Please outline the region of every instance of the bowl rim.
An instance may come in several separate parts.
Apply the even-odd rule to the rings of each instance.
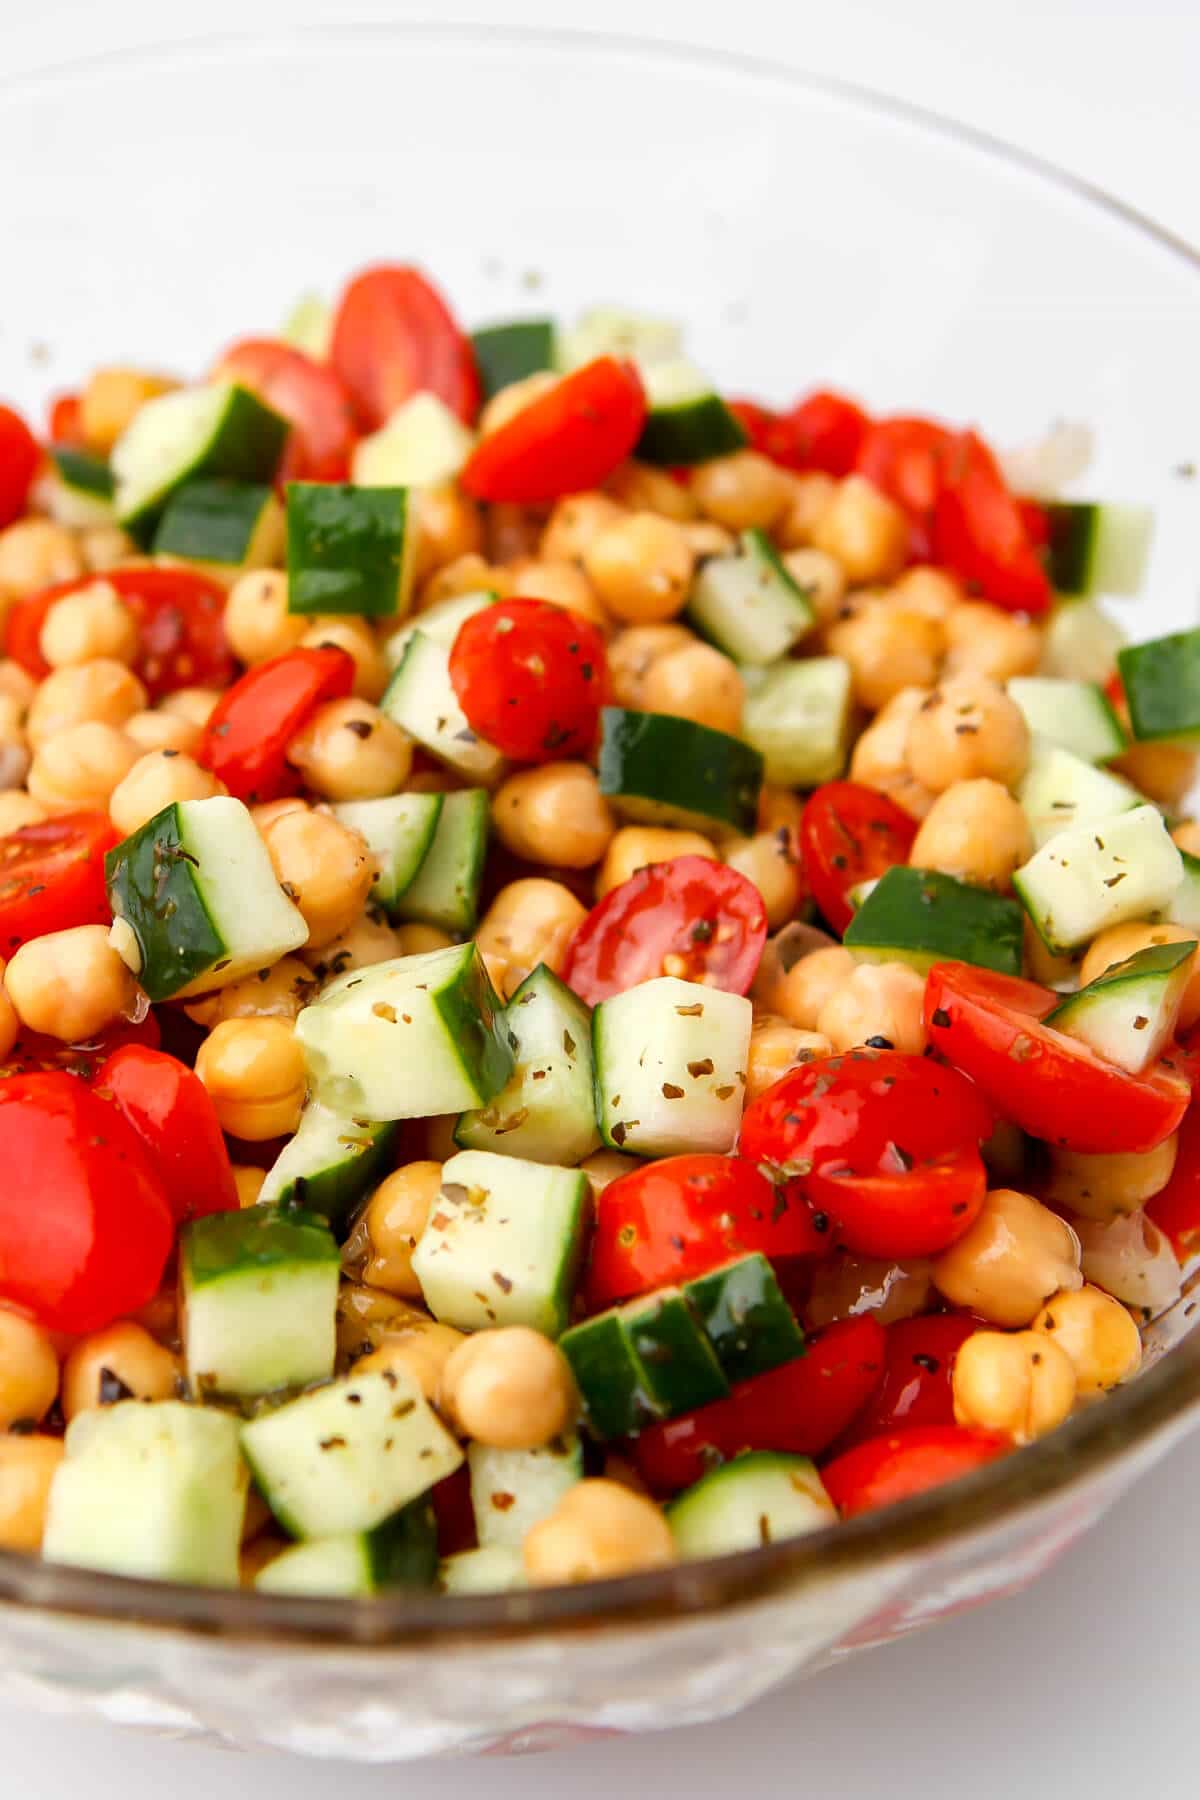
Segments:
[[[459,1648],[473,1638],[498,1642],[535,1632],[655,1623],[806,1592],[842,1574],[877,1568],[1008,1522],[1090,1482],[1120,1458],[1200,1423],[1200,1332],[1192,1332],[1125,1389],[1077,1415],[1053,1434],[958,1480],[893,1506],[803,1537],[638,1575],[568,1587],[476,1595],[401,1592],[364,1599],[286,1597],[112,1575],[0,1550],[0,1606],[253,1642],[268,1640],[302,1649],[421,1647],[442,1639]],[[0,108],[120,76],[168,74],[182,65],[360,51],[373,42],[527,54],[633,61],[674,75],[690,72],[731,83],[832,102],[848,111],[912,128],[922,135],[1011,168],[1036,186],[1051,185],[1088,211],[1098,212],[1200,278],[1200,248],[1132,204],[1068,169],[972,124],[848,80],[732,52],[617,33],[421,21],[357,21],[270,31],[228,32],[92,54],[0,77]],[[1196,1308],[1197,1270],[1177,1304],[1188,1317]]]

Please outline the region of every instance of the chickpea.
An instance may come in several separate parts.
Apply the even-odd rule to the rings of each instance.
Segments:
[[[138,556],[138,548],[131,538],[117,525],[95,525],[81,530],[78,540],[79,548],[88,572],[103,573],[132,560]]]
[[[569,940],[586,916],[586,910],[571,891],[557,882],[539,878],[527,878],[510,883],[500,890],[476,931],[476,941],[482,955],[496,957],[501,977],[500,989],[505,1000],[510,997],[522,980],[542,961],[556,974],[561,970]]]
[[[792,1068],[832,1054],[833,1045],[818,1033],[802,1030],[769,1014],[756,1019],[751,1032],[745,1101],[748,1105]]]
[[[414,490],[409,501],[414,505],[417,528],[417,554],[414,578],[421,583],[437,570],[463,556],[480,552],[483,545],[482,521],[476,502],[451,482],[433,487]]]
[[[851,779],[883,792],[914,819],[923,819],[932,807],[934,795],[928,788],[914,778],[907,761],[907,745],[912,723],[930,693],[923,688],[909,688],[895,695],[858,739],[852,752],[849,771]]]
[[[68,530],[46,519],[32,517],[21,520],[0,531],[0,601],[18,599],[56,583],[76,578],[86,573],[76,540]]]
[[[511,565],[511,593],[523,598],[541,599],[588,620],[605,632],[611,627],[609,616],[587,573],[576,564],[567,562],[557,563],[523,557]]]
[[[128,836],[166,807],[177,802],[210,797],[226,792],[224,784],[190,757],[169,749],[152,751],[140,757],[112,792],[108,805],[110,817],[123,835]]]
[[[478,428],[481,438],[490,435],[508,423],[529,405],[542,397],[558,385],[559,377],[551,371],[539,371],[498,390],[484,407],[478,422]]]
[[[543,518],[540,513],[517,503],[494,503],[488,508],[484,523],[484,554],[494,563],[505,564],[536,556]]]
[[[539,546],[539,557],[551,563],[581,563],[591,541],[605,528],[620,519],[623,509],[605,493],[586,492],[567,496],[555,503],[543,531]]]
[[[65,1453],[62,1439],[37,1434],[25,1436],[0,1436],[0,1549],[36,1554],[42,1544],[51,1483]]]
[[[587,1178],[593,1198],[597,1197],[609,1184],[642,1165],[639,1159],[614,1150],[605,1149],[595,1152],[579,1165],[580,1170]]]
[[[1150,1151],[1109,1154],[1086,1154],[1049,1146],[1050,1171],[1041,1188],[1049,1203],[1085,1218],[1102,1221],[1134,1213],[1169,1183],[1175,1164],[1179,1137],[1174,1133]]]
[[[423,1292],[412,1268],[411,1258],[441,1189],[441,1164],[433,1161],[417,1161],[395,1171],[375,1189],[363,1214],[369,1251],[362,1277],[371,1286],[399,1296],[420,1300]]]
[[[145,709],[147,696],[141,683],[124,664],[107,657],[79,666],[55,670],[41,683],[29,707],[26,729],[35,751],[68,728],[83,723],[100,723],[120,729],[133,714]]]
[[[15,1424],[40,1422],[53,1404],[59,1388],[59,1364],[50,1335],[32,1320],[19,1313],[0,1307],[0,1432],[6,1432]]]
[[[972,1311],[999,1327],[1020,1327],[1029,1325],[1051,1293],[1081,1286],[1079,1241],[1069,1226],[1030,1195],[1011,1189],[996,1189],[988,1193],[982,1210],[968,1231],[932,1262],[932,1276],[938,1291],[952,1304]]]
[[[53,667],[81,665],[97,658],[109,658],[128,665],[135,660],[140,646],[140,636],[135,616],[109,582],[97,581],[56,601],[47,610],[41,629],[39,645],[43,658]]]
[[[552,1512],[536,1524],[525,1537],[522,1553],[526,1575],[535,1586],[582,1582],[669,1566],[677,1560],[673,1537],[663,1513],[655,1503],[620,1483],[601,1478],[588,1478],[569,1488]]]
[[[1017,1444],[1026,1444],[1056,1428],[1070,1415],[1076,1399],[1077,1386],[1075,1368],[1070,1357],[1054,1342],[1032,1329],[1011,1334],[983,1330],[973,1333],[957,1350],[951,1376],[955,1420],[960,1426],[1005,1433]]]
[[[584,555],[584,567],[604,605],[617,617],[631,623],[649,623],[677,617],[685,604],[694,569],[693,555],[680,524],[651,512],[634,512],[623,517],[595,536]]]
[[[438,1404],[450,1424],[463,1436],[497,1448],[526,1449],[538,1448],[570,1429],[579,1406],[570,1367],[557,1345],[537,1331],[521,1325],[477,1332],[455,1349],[443,1369]]]
[[[906,610],[917,611],[947,626],[947,637],[949,642],[948,620],[962,604],[964,596],[960,584],[945,571],[930,565],[917,565],[905,571],[888,589],[889,598]]]
[[[1094,939],[1083,959],[1080,969],[1080,985],[1090,984],[1114,965],[1149,947],[1197,940],[1196,931],[1167,923],[1153,925],[1137,921],[1109,928]],[[1200,1020],[1200,948],[1189,961],[1190,974],[1180,1007],[1178,1022],[1180,1029],[1187,1030]]]
[[[26,792],[15,789],[0,792],[0,837],[5,836],[27,825],[39,823],[49,816],[47,809]]]
[[[892,1048],[917,1056],[925,1050],[926,1038],[923,1012],[925,978],[910,966],[899,962],[858,964],[822,1007],[816,1025],[817,1032],[829,1040],[835,1051],[845,1051],[860,1045]]]
[[[492,819],[498,837],[511,852],[528,861],[575,869],[591,868],[604,854],[616,829],[611,809],[599,790],[597,774],[583,762],[549,763],[512,775],[500,785],[492,801]]]
[[[797,841],[805,802],[800,795],[787,788],[764,784],[759,793],[758,806],[758,827],[760,831],[787,832]]]
[[[1182,851],[1189,855],[1200,858],[1200,822],[1193,820],[1186,820],[1177,826],[1171,833],[1173,840]]]
[[[954,609],[945,626],[947,649],[945,671],[947,675],[969,672],[984,675],[999,683],[1006,683],[1010,678],[1035,672],[1041,661],[1042,631],[1033,621],[983,602],[965,602]]]
[[[26,777],[31,760],[22,721],[23,709],[20,703],[11,696],[0,694],[0,791],[10,791],[18,787]]]
[[[249,808],[253,821],[260,834],[264,835],[277,820],[293,813],[308,813],[311,809],[307,801],[297,796],[291,796],[272,801],[253,805]]]
[[[401,955],[397,934],[384,917],[368,909],[349,929],[317,950],[307,947],[301,950],[300,956],[310,969],[316,981],[323,982],[353,969],[368,967]]]
[[[1023,714],[1006,692],[989,677],[968,672],[944,678],[915,714],[909,730],[906,753],[910,773],[926,788],[937,794],[962,781],[988,777],[1010,788],[1022,775],[1029,759],[1030,735]]]
[[[766,909],[769,928],[774,931],[786,924],[795,915],[805,890],[801,865],[790,832],[785,828],[779,831],[760,832],[752,837],[730,840],[722,845],[722,860],[750,880],[759,891]]]
[[[80,421],[84,437],[89,449],[106,456],[136,415],[146,403],[174,389],[178,384],[166,378],[136,369],[115,366],[98,369],[91,375],[80,396]]]
[[[289,1021],[278,1017],[222,1019],[199,1048],[194,1069],[211,1096],[223,1130],[250,1143],[296,1132],[306,1085],[303,1051]]]
[[[1004,892],[1011,890],[1013,872],[1032,856],[1034,846],[1027,815],[1005,787],[987,778],[957,783],[940,794],[917,832],[909,859],[913,867],[943,871],[967,883]]]
[[[647,710],[682,717],[733,736],[740,732],[745,694],[744,681],[732,660],[710,645],[697,642],[654,659],[643,680],[643,705]]]
[[[277,962],[225,987],[185,1004],[184,1009],[192,1020],[210,1030],[225,1019],[276,1017],[292,1023],[302,1008],[316,997],[317,981],[304,962],[293,956],[284,956]]]
[[[507,597],[513,590],[512,576],[508,570],[491,565],[479,554],[471,552],[448,563],[425,581],[418,594],[416,608],[418,612],[465,594],[490,591],[500,598]]]
[[[147,710],[132,715],[122,726],[123,733],[145,752],[171,750],[190,756],[199,743],[202,735],[201,729],[185,718],[159,710]]]
[[[327,945],[351,926],[364,909],[374,877],[374,862],[363,838],[328,815],[312,811],[294,811],[276,818],[262,833],[278,881],[303,915],[309,930],[308,947],[314,949]]]
[[[159,710],[188,721],[201,730],[206,726],[212,713],[223,696],[219,690],[196,687],[190,687],[177,690],[163,698],[159,705]]]
[[[64,1416],[69,1420],[82,1411],[108,1404],[114,1399],[133,1397],[143,1400],[159,1400],[175,1397],[181,1372],[178,1357],[159,1343],[141,1326],[127,1319],[78,1340],[64,1363],[62,1396]]]
[[[826,630],[826,646],[831,654],[843,657],[850,666],[856,700],[871,712],[880,709],[904,689],[931,684],[936,678],[944,644],[944,630],[940,623],[916,611],[907,611],[880,601],[845,619],[838,619]]]
[[[812,547],[790,550],[783,558],[784,567],[793,580],[804,592],[813,611],[816,623],[821,626],[829,625],[836,617],[846,595],[846,576],[841,564],[826,552]]]
[[[390,678],[390,671],[382,649],[365,620],[351,616],[313,616],[299,640],[300,647],[318,648],[331,647],[343,649],[356,664],[352,692],[356,697],[374,703],[381,698]]]
[[[706,559],[734,554],[737,548],[737,540],[731,532],[711,521],[699,519],[684,523],[683,529],[685,537],[697,566]]]
[[[773,534],[778,545],[785,551],[804,549],[812,545],[817,524],[833,503],[837,490],[837,483],[834,477],[822,471],[811,471],[794,475],[791,480],[789,502],[782,514],[774,523]]]
[[[704,462],[691,473],[690,490],[703,516],[735,532],[750,528],[771,529],[790,507],[793,497],[793,480],[787,473],[758,452],[747,448]]]
[[[116,1018],[132,1011],[137,991],[133,976],[109,942],[108,928],[96,923],[48,933],[28,941],[15,952],[4,973],[6,991],[24,1027],[41,1032],[66,1042],[79,1042],[90,1038]]]
[[[1195,782],[1197,761],[1196,752],[1183,745],[1147,742],[1134,745],[1108,765],[1113,771],[1123,776],[1152,800],[1168,811],[1177,810],[1187,798]]]
[[[664,470],[632,460],[621,465],[608,481],[608,493],[622,506],[634,511],[650,512],[683,523],[696,520],[699,508],[689,490]]]
[[[92,721],[67,727],[40,746],[31,765],[27,782],[30,794],[51,811],[106,810],[112,794],[140,759],[141,749],[114,726]]]
[[[1066,1354],[1074,1367],[1080,1399],[1093,1399],[1132,1377],[1140,1366],[1142,1355],[1141,1336],[1129,1312],[1119,1301],[1095,1286],[1086,1284],[1079,1289],[1052,1296],[1033,1322],[1032,1331],[1048,1338]]]
[[[39,683],[18,663],[10,658],[0,658],[0,695],[15,701],[23,711],[27,710]]]
[[[445,932],[437,927],[416,923],[406,923],[394,928],[396,944],[395,954],[401,956],[414,955],[448,947],[454,940]]]
[[[679,650],[690,648],[699,641],[685,625],[675,623],[625,627],[615,635],[609,647],[609,672],[615,699],[620,705],[637,709],[646,709],[644,695],[646,678],[658,659]]]
[[[869,1313],[883,1326],[928,1311],[935,1300],[928,1259],[914,1258],[899,1262],[854,1256],[843,1252],[821,1261],[813,1271],[808,1300],[804,1306],[803,1321],[808,1330],[818,1330],[838,1320]]]
[[[233,1172],[239,1207],[245,1209],[258,1204],[261,1191],[266,1179],[266,1171],[252,1165],[233,1165]]]
[[[781,969],[777,980],[771,983],[771,992],[762,996],[763,1002],[790,1024],[806,1031],[816,1031],[818,1019],[827,1004],[854,973],[856,965],[850,952],[839,945],[831,944],[802,956],[785,969]]]
[[[453,1328],[423,1316],[417,1316],[409,1327],[398,1334],[384,1336],[375,1349],[354,1364],[354,1372],[391,1371],[404,1374],[415,1381],[426,1398],[434,1402],[438,1396],[445,1366],[457,1349],[470,1340]]]
[[[334,802],[375,798],[398,793],[410,772],[412,757],[412,741],[391,720],[368,701],[351,697],[330,701],[317,708],[304,727],[288,744],[287,759],[301,774],[308,788]]]
[[[241,662],[251,666],[287,652],[299,645],[311,623],[306,616],[288,613],[288,576],[280,569],[257,569],[241,575],[230,588],[223,611],[225,635],[234,654]]]
[[[618,830],[610,842],[596,879],[597,900],[628,879],[641,868],[687,855],[719,860],[716,848],[712,841],[697,832],[670,828],[627,826]]]
[[[812,540],[815,546],[838,559],[851,585],[892,579],[900,572],[907,557],[910,538],[910,524],[903,511],[862,476],[854,473],[841,480],[831,502],[813,527]]]

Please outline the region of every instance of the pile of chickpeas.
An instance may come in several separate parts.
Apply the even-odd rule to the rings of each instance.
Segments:
[[[584,616],[606,633],[615,701],[738,733],[745,692],[737,665],[694,634],[681,617],[699,560],[734,549],[736,532],[755,526],[770,534],[817,615],[801,652],[845,658],[860,719],[847,774],[885,793],[919,823],[911,861],[1005,893],[1034,845],[1013,791],[1029,759],[1028,729],[1003,684],[1040,666],[1040,624],[970,598],[936,567],[909,567],[906,517],[860,475],[791,474],[748,449],[703,464],[686,484],[630,461],[605,486],[544,508],[480,507],[452,484],[420,492],[416,611],[476,590],[543,599]],[[1138,1369],[1138,1326],[1179,1284],[1173,1254],[1140,1209],[1171,1175],[1174,1140],[1145,1157],[1095,1157],[1051,1150],[1041,1197],[999,1186],[966,1236],[939,1257],[888,1266],[843,1254],[818,1267],[803,1321],[811,1329],[868,1308],[886,1323],[950,1303],[985,1322],[958,1354],[953,1379],[956,1416],[1027,1442]],[[308,924],[308,944],[267,970],[180,1005],[206,1033],[195,1062],[225,1131],[241,1146],[265,1144],[297,1128],[306,1081],[293,1021],[330,975],[451,942],[431,925],[392,925],[367,905],[375,868],[364,840],[332,816],[328,803],[463,786],[447,771],[414,770],[414,745],[378,708],[390,671],[387,640],[404,622],[290,615],[286,574],[264,567],[231,580],[223,618],[232,652],[248,668],[300,645],[339,645],[355,662],[353,695],[322,705],[288,748],[306,795],[251,808],[277,875]],[[37,512],[0,532],[0,610],[54,582],[81,582],[47,612],[40,643],[51,673],[36,683],[11,659],[0,664],[0,833],[78,808],[105,810],[127,835],[168,804],[224,791],[193,756],[218,692],[185,687],[152,706],[135,672],[138,626],[105,575],[138,555],[116,527],[71,528]],[[506,999],[539,962],[557,971],[587,907],[576,886],[600,898],[645,865],[692,853],[724,860],[759,887],[773,934],[793,924],[803,898],[797,834],[803,796],[765,787],[754,835],[730,838],[619,823],[586,762],[565,760],[507,774],[491,799],[495,839],[529,870],[495,895],[475,934],[494,983]],[[426,1123],[422,1156],[389,1174],[367,1199],[345,1247],[339,1330],[342,1366],[407,1369],[462,1437],[510,1449],[547,1445],[575,1424],[578,1405],[566,1362],[553,1342],[520,1327],[465,1336],[426,1313],[411,1256],[435,1199],[454,1119]],[[147,1399],[176,1394],[181,1380],[174,1292],[165,1292],[140,1316],[70,1342],[9,1309],[0,1314],[0,1546],[36,1551],[61,1441],[40,1424],[104,1402],[106,1381]],[[901,1051],[923,1051],[923,978],[905,963],[857,964],[843,947],[810,931],[804,954],[782,956],[770,942],[754,987],[748,1102],[797,1064],[882,1037]],[[26,1028],[75,1042],[138,1010],[137,984],[100,925],[35,938],[11,957],[0,987],[0,1057]],[[675,1556],[664,1515],[618,1456],[581,1484],[530,1535],[523,1554],[531,1581],[572,1580],[660,1565]],[[160,384],[133,371],[100,371],[83,399],[92,446],[103,452]],[[1153,799],[1174,808],[1193,780],[1193,757],[1174,748],[1138,746],[1117,765]],[[1102,934],[1086,953],[1083,980],[1150,943],[1189,935],[1175,927],[1131,923]],[[246,1578],[283,1546],[260,1502],[247,1509]],[[545,386],[540,376],[497,395],[481,420],[486,433]],[[597,1190],[634,1163],[605,1150],[583,1164]],[[264,1171],[249,1160],[235,1167],[241,1204],[255,1203]],[[1030,934],[1027,967],[1041,981],[1063,973]],[[1183,1022],[1200,1019],[1200,968],[1194,966]],[[1200,825],[1187,823],[1176,840],[1200,854]]]

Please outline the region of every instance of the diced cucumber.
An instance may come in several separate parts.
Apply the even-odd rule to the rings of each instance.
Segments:
[[[1061,746],[1088,763],[1103,762],[1122,753],[1128,746],[1128,738],[1102,687],[1096,683],[1039,676],[1010,678],[1006,689],[1023,714],[1030,731],[1041,740]]]
[[[690,466],[744,447],[748,439],[742,424],[693,363],[681,358],[649,364],[641,371],[649,412],[635,454],[648,463],[669,466]]]
[[[557,341],[558,368],[568,372],[605,355],[632,360],[642,368],[677,358],[681,353],[682,329],[676,322],[615,307],[599,306],[586,311],[573,329],[560,332]]]
[[[524,1324],[556,1338],[566,1326],[592,1205],[586,1177],[577,1170],[544,1165],[482,1151],[463,1151],[443,1164],[441,1191],[411,1260],[429,1310],[441,1321],[465,1330]]]
[[[723,1554],[818,1531],[837,1523],[838,1515],[810,1458],[777,1452],[748,1452],[707,1473],[668,1507],[667,1516],[680,1555],[689,1559]]]
[[[602,710],[598,769],[600,790],[624,817],[640,822],[672,825],[705,832],[748,834],[754,830],[764,762],[760,752],[735,737],[681,717],[608,707]]]
[[[412,639],[418,632],[449,652],[462,625],[466,620],[496,602],[498,596],[493,591],[482,591],[453,597],[419,612],[414,620],[391,634],[386,644],[386,654],[393,670],[397,669]]]
[[[115,517],[113,476],[106,461],[89,453],[65,447],[49,446],[46,467],[35,483],[33,498],[38,508],[59,524],[74,529],[111,524]]]
[[[1156,1060],[1173,1035],[1183,995],[1191,977],[1196,942],[1180,942],[1148,947],[1104,971],[1097,979],[1063,1001],[1042,1021],[1090,1046],[1099,1056],[1136,1075]]]
[[[640,1386],[658,1417],[672,1417],[726,1396],[730,1386],[703,1322],[689,1303],[686,1293],[675,1287],[666,1287],[628,1302],[620,1310],[625,1331],[640,1372]]]
[[[442,1560],[439,1571],[439,1584],[443,1592],[450,1594],[474,1594],[522,1589],[528,1585],[520,1552],[494,1545],[458,1552]]]
[[[742,532],[737,554],[709,557],[702,562],[694,578],[686,616],[695,629],[738,663],[765,667],[781,657],[813,627],[815,616],[808,595],[790,576],[766,534],[759,529]]]
[[[597,1119],[606,1145],[631,1153],[661,1157],[689,1151],[727,1152],[736,1142],[743,1107],[752,1015],[749,999],[714,988],[665,976],[638,985],[597,1005],[592,1019]]]
[[[558,1343],[572,1370],[588,1427],[595,1438],[605,1441],[631,1436],[659,1417],[646,1385],[642,1364],[634,1348],[628,1328],[625,1308],[611,1308],[568,1329]]]
[[[903,962],[924,974],[938,961],[961,961],[1016,976],[1022,971],[1023,915],[1019,903],[988,889],[966,884],[947,874],[897,865],[887,870],[857,908],[842,941],[858,961]]]
[[[367,487],[430,487],[452,481],[470,457],[476,436],[436,394],[422,390],[403,403],[375,433],[361,439],[354,450],[351,469],[353,483]]]
[[[497,1022],[501,1007],[474,943],[379,963],[338,977],[297,1018],[295,1032],[306,1053],[312,1096],[335,1110],[371,1120],[433,1117],[488,1102],[510,1077],[513,1058]]]
[[[740,1257],[684,1284],[684,1295],[712,1345],[724,1375],[730,1383],[738,1383],[800,1356],[804,1348],[804,1335],[783,1296],[770,1263],[759,1252]]]
[[[1115,670],[1117,653],[1128,641],[1125,632],[1091,600],[1060,603],[1052,613],[1043,638],[1041,671],[1045,676],[1105,683]]]
[[[1182,859],[1156,807],[1146,804],[1108,818],[1070,827],[1046,843],[1014,876],[1014,887],[1046,946],[1057,955],[1086,943],[1108,927],[1166,909],[1183,879]]]
[[[1054,590],[1065,595],[1091,596],[1098,594],[1131,597],[1137,595],[1143,586],[1154,527],[1154,511],[1146,506],[1088,502],[1052,501],[1043,504],[1050,533],[1046,552],[1047,572]]]
[[[1133,737],[1138,741],[1175,741],[1193,745],[1200,740],[1200,627],[1125,647],[1118,655],[1118,666],[1130,715]]]
[[[766,781],[787,787],[810,788],[840,776],[846,764],[852,705],[852,681],[850,665],[838,656],[825,656],[781,661],[766,669],[744,668],[745,698],[742,729],[746,741],[763,754]]]
[[[218,796],[170,804],[108,853],[104,859],[109,903],[114,916],[113,942],[153,1002],[217,989],[269,965],[307,942],[308,928],[301,914],[280,889],[264,843],[245,804],[235,798]]]
[[[490,826],[489,796],[485,790],[474,787],[445,795],[433,838],[417,873],[394,904],[394,918],[434,925],[453,933],[469,932],[476,922]]]
[[[452,685],[449,668],[450,645],[439,643],[419,629],[412,634],[380,704],[383,712],[434,756],[467,779],[489,786],[496,784],[504,773],[504,760],[499,751],[478,736],[468,723]]]
[[[1170,921],[1189,929],[1195,929],[1200,935],[1200,859],[1185,851],[1181,851],[1184,878],[1172,898],[1164,916]]]
[[[291,1202],[329,1222],[334,1231],[340,1234],[359,1200],[385,1175],[397,1130],[394,1122],[374,1122],[350,1118],[310,1099],[303,1110],[297,1131],[287,1143],[268,1172],[259,1195],[259,1205],[274,1204],[282,1208]]]
[[[360,486],[346,484],[291,482],[287,488],[287,544],[288,612],[295,614],[350,614],[377,617],[404,614],[408,608],[415,561],[416,525],[405,486]]]
[[[502,389],[537,373],[554,368],[556,329],[552,319],[542,318],[501,323],[479,329],[472,334],[472,344],[485,400],[491,398]]]
[[[336,819],[362,835],[375,859],[377,873],[371,891],[371,899],[393,917],[397,902],[412,884],[432,845],[443,806],[442,794],[407,793],[393,796],[341,803],[331,808]]]
[[[439,1421],[414,1379],[398,1369],[352,1373],[259,1415],[241,1426],[242,1449],[259,1489],[278,1522],[293,1536],[308,1539],[371,1530],[454,1471],[463,1462],[462,1450]]]
[[[323,297],[315,293],[308,293],[301,296],[287,316],[280,332],[282,341],[303,352],[319,362],[328,360],[334,319],[333,308]]]
[[[564,1494],[583,1477],[583,1454],[579,1437],[572,1435],[537,1448],[516,1450],[501,1449],[475,1442],[466,1449],[473,1508],[480,1547],[519,1550],[528,1531],[552,1511]]]
[[[238,1211],[212,1214],[190,1221],[181,1233],[180,1262],[184,1355],[192,1393],[202,1400],[212,1395],[254,1396],[327,1379],[332,1375],[336,1350],[335,1311],[340,1272],[338,1247],[324,1220],[296,1208],[282,1212],[269,1205],[258,1205]]]
[[[190,481],[171,495],[154,535],[154,553],[204,564],[220,574],[276,565],[281,559],[285,542],[284,511],[272,486],[237,482],[222,478],[206,478]]]
[[[501,1026],[516,1060],[510,1081],[486,1107],[462,1114],[457,1123],[454,1140],[464,1148],[490,1150],[536,1162],[575,1166],[600,1145],[595,1119],[590,1011],[584,1003],[544,965],[539,965],[519,986],[502,1013]]]
[[[84,1566],[113,1574],[207,1585],[236,1586],[247,1482],[239,1450],[239,1422],[221,1410],[173,1401],[148,1402],[129,1400],[79,1413],[66,1430],[65,1457],[52,1478],[42,1550],[47,1561]]]
[[[432,1587],[438,1574],[437,1527],[433,1507],[427,1497],[418,1498],[373,1529],[296,1543],[264,1566],[253,1583],[257,1591],[276,1594],[352,1597],[365,1597],[396,1588]]]
[[[139,541],[145,542],[171,496],[184,484],[202,477],[221,477],[253,483],[269,481],[275,476],[290,428],[288,422],[247,389],[224,383],[166,393],[141,407],[112,450],[111,463],[119,522]]]
[[[1131,810],[1144,804],[1143,798],[1133,786],[1115,774],[1095,767],[1064,747],[1035,738],[1028,767],[1015,792],[1028,819],[1036,847],[1040,848],[1058,834],[1074,826],[1109,817],[1122,810]]]

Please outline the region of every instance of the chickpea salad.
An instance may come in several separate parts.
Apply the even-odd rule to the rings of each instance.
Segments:
[[[55,402],[43,436],[0,406],[0,1482],[0,1547],[112,1573],[295,1594],[362,1596],[406,1586],[476,1593],[621,1575],[812,1532],[958,1477],[1048,1432],[1139,1370],[1142,1325],[1175,1300],[1200,1220],[1200,824],[1185,816],[1200,733],[1200,630],[1130,645],[1098,603],[1143,585],[1153,520],[1142,507],[1054,497],[1044,458],[1002,459],[976,431],[917,416],[879,417],[823,389],[780,411],[717,393],[666,321],[610,310],[464,329],[421,271],[381,264],[354,277],[334,304],[305,300],[278,336],[237,342],[198,380],[107,366]]]

